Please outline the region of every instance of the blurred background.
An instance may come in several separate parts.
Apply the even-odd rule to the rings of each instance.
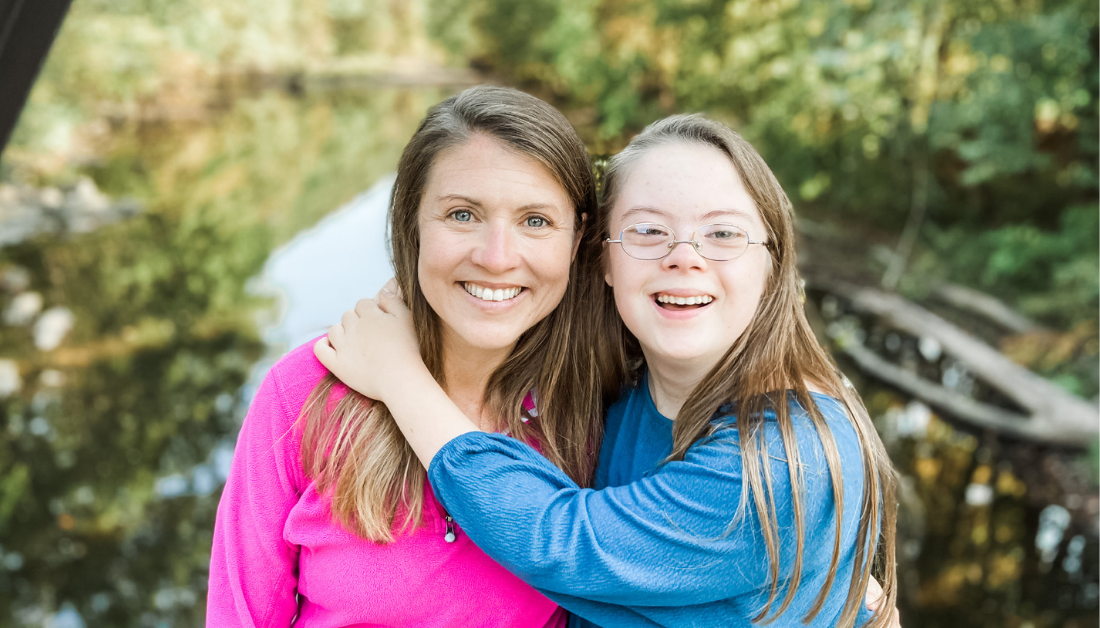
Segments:
[[[900,606],[905,628],[952,626],[1036,628],[1098,626],[1098,316],[1100,281],[1098,190],[1098,9],[1093,0],[561,0],[74,0],[0,164],[0,626],[202,626],[213,515],[251,389],[281,352],[321,331],[388,276],[382,230],[388,186],[400,151],[428,107],[468,85],[485,82],[521,87],[561,108],[597,157],[613,153],[649,122],[668,113],[701,111],[726,122],[754,142],[797,205],[808,314],[865,400],[903,478],[899,540]]]

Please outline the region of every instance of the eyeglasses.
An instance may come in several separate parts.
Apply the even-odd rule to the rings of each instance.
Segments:
[[[618,240],[606,239],[607,244],[619,243],[627,255],[640,260],[659,260],[669,255],[677,244],[690,243],[701,257],[713,261],[727,261],[740,257],[752,243],[769,247],[767,242],[753,241],[744,229],[730,224],[713,224],[701,226],[693,232],[689,240],[675,240],[675,231],[664,225],[653,223],[639,223],[628,226],[622,231]]]

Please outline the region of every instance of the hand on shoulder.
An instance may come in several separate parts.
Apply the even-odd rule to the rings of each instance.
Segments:
[[[398,384],[409,379],[410,374],[425,370],[421,357],[411,315],[397,291],[395,282],[391,280],[375,299],[361,299],[354,310],[346,311],[340,322],[330,328],[328,334],[315,343],[314,352],[319,361],[349,387],[370,398],[385,402],[387,395],[399,388]]]

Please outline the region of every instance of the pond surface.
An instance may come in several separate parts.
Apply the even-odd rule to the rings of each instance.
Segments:
[[[20,303],[24,317],[6,317],[0,336],[0,359],[6,360],[0,390],[0,596],[0,625],[40,626],[52,617],[64,625],[155,626],[202,626],[212,523],[221,484],[242,413],[254,364],[270,358],[261,330],[269,328],[278,350],[332,317],[327,308],[314,312],[320,319],[299,321],[291,309],[281,325],[272,327],[280,306],[258,278],[273,250],[393,172],[400,151],[428,107],[447,94],[431,89],[393,89],[296,97],[273,91],[237,94],[220,106],[182,119],[114,120],[98,142],[99,158],[80,169],[109,197],[137,199],[139,214],[86,233],[36,236],[0,250],[0,312]],[[341,241],[360,238],[363,247],[331,262],[335,272],[312,285],[316,289],[362,275],[350,288],[360,295],[375,289],[383,233],[360,230],[354,222]],[[50,311],[68,313],[57,348],[43,351],[35,342],[36,324]],[[301,269],[273,262],[266,282],[298,281]],[[282,259],[294,260],[295,243],[289,244]],[[342,224],[338,213],[319,226]],[[3,171],[19,174],[18,164],[6,163]],[[338,313],[348,305],[331,303]]]
[[[141,208],[135,215],[84,233],[38,235],[0,249],[0,312],[21,311],[0,325],[0,442],[0,626],[201,626],[214,513],[247,399],[268,365],[285,350],[320,334],[359,297],[373,294],[390,274],[384,247],[384,205],[399,152],[428,107],[447,95],[440,89],[379,89],[369,92],[294,96],[274,91],[233,94],[216,107],[185,119],[115,120],[99,140],[99,157],[79,169],[112,198],[134,198]],[[913,401],[847,368],[882,431],[903,479],[899,553],[905,626],[1085,626],[1097,624],[1096,479],[1082,456],[968,432]],[[35,341],[50,311],[57,347]],[[920,340],[897,336],[897,352],[921,353]],[[845,313],[821,306],[827,295],[812,295],[811,302],[837,319]],[[893,346],[871,321],[857,322]]]

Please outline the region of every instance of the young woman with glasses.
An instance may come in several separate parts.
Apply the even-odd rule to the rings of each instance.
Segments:
[[[602,268],[588,278],[590,324],[625,384],[621,399],[610,408],[593,488],[585,488],[520,441],[482,432],[443,393],[421,361],[413,320],[394,290],[362,302],[314,346],[318,358],[350,387],[384,401],[430,476],[436,495],[468,536],[493,558],[576,615],[575,625],[624,626],[746,626],[778,619],[777,625],[884,626],[895,620],[895,479],[891,464],[859,398],[817,342],[804,316],[795,258],[792,206],[765,163],[749,144],[725,126],[696,116],[677,116],[653,124],[609,163],[601,205],[588,236],[604,242]],[[860,604],[877,561],[886,595],[874,616]],[[585,364],[566,364],[567,371],[584,370]]]

